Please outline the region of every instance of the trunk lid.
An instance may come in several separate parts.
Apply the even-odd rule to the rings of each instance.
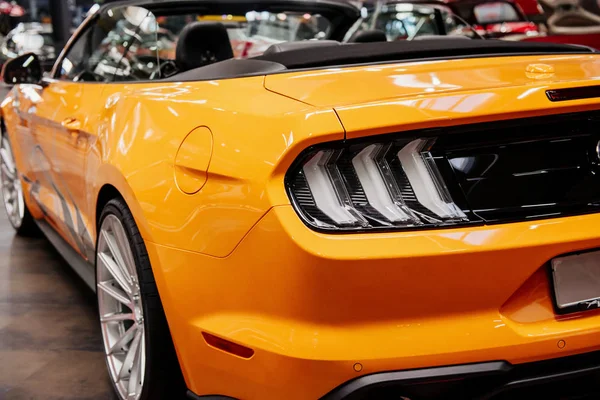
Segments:
[[[342,68],[333,68],[267,76],[265,80],[265,87],[269,90],[318,107],[335,108],[346,130],[348,138],[363,135],[474,122],[597,109],[600,104],[599,99],[550,102],[545,92],[550,89],[594,85],[600,80],[600,56],[592,54],[582,55],[564,55],[494,57],[403,63]]]

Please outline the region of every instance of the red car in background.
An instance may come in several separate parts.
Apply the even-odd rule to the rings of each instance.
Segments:
[[[526,41],[551,42],[582,45],[594,48],[600,50],[600,6],[597,0],[580,0],[575,2],[571,1],[557,0],[540,0],[540,3],[544,10],[546,19],[544,23],[547,33],[536,37],[524,37],[519,39]]]
[[[517,2],[512,0],[446,0],[446,2],[453,12],[470,24],[482,36],[488,38],[499,38],[511,35],[515,35],[538,36],[540,32],[537,24],[531,21]],[[531,7],[531,0],[527,0],[528,6]]]
[[[543,8],[540,3],[536,0],[515,0],[518,5],[521,9],[528,20],[537,23],[544,23],[546,19],[545,13]]]

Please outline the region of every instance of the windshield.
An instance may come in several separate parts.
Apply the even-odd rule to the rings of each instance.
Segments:
[[[217,16],[211,15],[192,14],[161,16],[157,15],[156,20],[160,31],[171,38],[170,44],[165,41],[165,47],[169,47],[172,53],[168,58],[173,59],[176,43],[181,30],[189,23],[195,21],[215,21],[223,23],[226,27],[233,50],[235,58],[243,58],[260,55],[271,45],[287,41],[293,41],[326,39],[330,33],[331,23],[328,19],[318,14],[291,12],[281,12],[277,13],[252,11],[242,15],[221,15]],[[168,53],[165,48],[164,53]]]
[[[332,25],[327,18],[317,13],[295,12],[261,12],[243,10],[244,15],[227,14],[221,15],[186,12],[182,13],[170,8],[160,8],[154,11],[135,6],[118,6],[102,12],[70,48],[58,71],[59,75],[75,80],[95,81],[138,80],[152,80],[170,76],[184,69],[208,64],[231,57],[244,58],[262,55],[271,45],[283,42],[328,38]],[[177,58],[178,43],[184,28],[195,23],[202,32],[209,32],[203,36],[188,36],[188,41],[184,46],[197,48],[195,57]],[[222,24],[227,34],[219,38],[230,43],[231,51],[220,41],[212,37],[214,26],[202,29],[202,22]]]

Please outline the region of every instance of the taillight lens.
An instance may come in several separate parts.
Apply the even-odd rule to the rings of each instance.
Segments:
[[[318,147],[304,153],[289,172],[286,178],[286,184],[295,209],[307,224],[315,228],[325,230],[361,230],[379,228],[403,228],[435,226],[468,222],[468,217],[454,202],[430,151],[436,139],[425,138],[401,141],[387,141]]]

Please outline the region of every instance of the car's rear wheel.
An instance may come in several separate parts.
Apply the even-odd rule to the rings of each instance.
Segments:
[[[184,396],[185,389],[164,313],[144,243],[131,213],[122,200],[116,199],[108,202],[101,215],[96,255],[96,282],[101,328],[108,370],[116,392],[121,399],[134,400],[143,400],[171,398],[175,399]]]
[[[3,204],[10,223],[19,236],[35,236],[40,233],[36,224],[27,207],[23,193],[22,185],[17,168],[11,144],[7,135],[3,132],[0,136],[0,180]]]

